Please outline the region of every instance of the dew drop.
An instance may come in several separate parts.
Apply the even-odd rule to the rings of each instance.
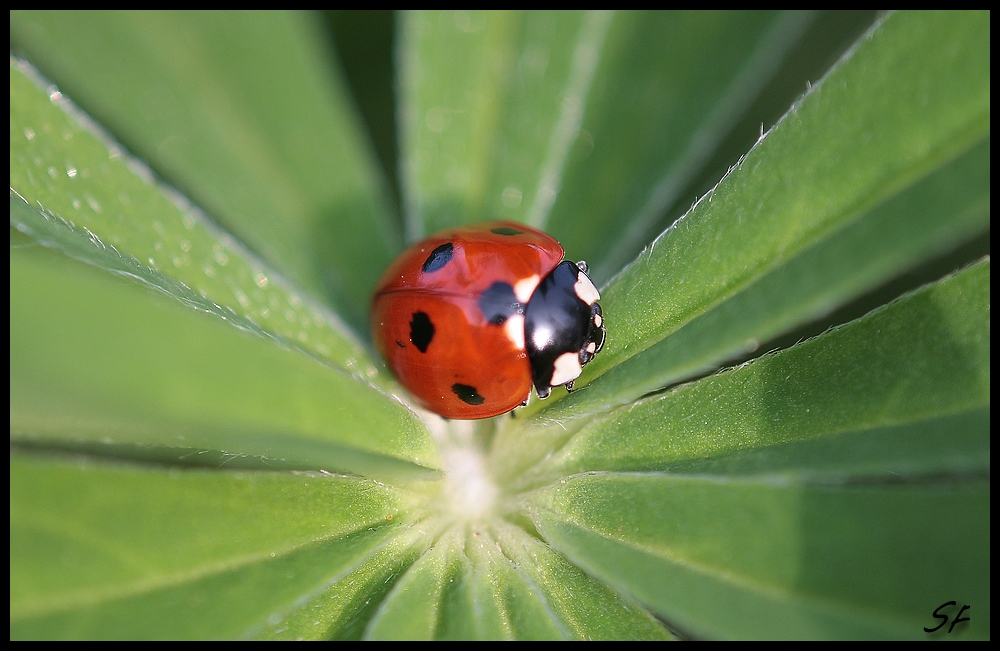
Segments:
[[[96,214],[100,214],[102,210],[101,206],[96,199],[89,194],[86,194],[84,198],[87,202],[91,208]]]
[[[523,197],[521,190],[512,186],[503,190],[501,197],[502,202],[505,207],[512,208],[516,208],[521,204]]]
[[[439,107],[435,107],[428,110],[425,116],[425,123],[428,129],[433,132],[439,134],[444,132],[450,124],[450,113],[447,108]]]

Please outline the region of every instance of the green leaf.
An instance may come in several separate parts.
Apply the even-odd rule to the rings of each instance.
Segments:
[[[580,475],[537,497],[533,516],[540,533],[567,557],[595,577],[625,591],[652,608],[676,628],[698,636],[738,638],[927,638],[923,627],[940,623],[930,615],[941,604],[954,598],[965,604],[980,604],[989,611],[989,481],[940,481],[928,486],[890,485],[786,485],[767,478],[733,478],[634,474]],[[989,638],[989,619],[973,619],[962,633],[976,638]]]
[[[133,151],[303,291],[330,303],[358,332],[367,333],[367,304],[372,287],[399,247],[400,237],[388,206],[387,191],[345,92],[336,62],[330,60],[331,46],[315,22],[300,14],[252,12],[18,12],[11,15],[11,38],[94,117],[111,130]],[[168,263],[181,233],[171,230],[161,238],[167,249],[159,264]],[[117,196],[105,201],[94,195],[106,209],[115,210]],[[112,234],[94,226],[90,229],[105,241]],[[68,157],[83,172],[88,161]],[[40,132],[42,122],[34,121],[27,125]],[[62,174],[64,160],[53,161]],[[45,206],[68,217],[58,206]],[[142,261],[148,256],[132,251]]]
[[[597,12],[554,13],[441,11],[409,13],[401,26],[401,142],[408,235],[413,239],[451,225],[500,218],[523,218],[537,201],[539,176],[557,177],[579,120],[579,109],[592,78],[596,52],[600,49],[610,22],[610,14]]]
[[[206,217],[152,179],[149,171],[108,140],[54,88],[43,90],[36,72],[29,65],[12,59],[10,69],[10,151],[11,225],[38,241],[84,261],[121,273],[121,264],[128,264],[128,274],[144,278],[165,277],[190,290],[169,292],[185,298],[192,293],[288,341],[353,372],[374,378],[377,370],[363,347],[336,316],[288,283],[280,274],[210,223]],[[15,198],[36,208],[14,211]]]
[[[571,565],[544,544],[517,528],[499,521],[491,525],[453,528],[445,532],[392,590],[369,625],[368,638],[417,639],[663,639],[669,635],[650,615]]]
[[[71,459],[26,457],[12,453],[10,507],[11,566],[11,638],[175,638],[236,637],[253,634],[266,618],[289,609],[301,598],[340,578],[399,529],[402,520],[398,493],[370,480],[309,473],[237,472],[143,468]]]
[[[857,474],[890,473],[894,476],[920,476],[941,472],[989,472],[990,340],[990,264],[988,259],[948,279],[914,293],[845,326],[787,350],[614,411],[590,423],[571,438],[559,426],[536,432],[530,445],[503,436],[494,451],[496,466],[512,472],[522,464],[548,455],[540,465],[514,482],[519,487],[538,485],[571,474],[596,470],[745,473],[772,472],[843,480]]]
[[[618,12],[610,29],[586,104],[580,131],[573,146],[550,217],[539,222],[558,237],[573,258],[589,261],[595,281],[602,284],[631,259],[657,232],[658,218],[680,200],[683,192],[769,80],[816,16],[806,12],[690,12]]]
[[[607,286],[602,304],[609,330],[607,345],[576,384],[591,384],[567,399],[547,403],[546,419],[577,417],[629,402],[648,392],[705,371],[801,323],[816,318],[931,256],[945,251],[990,227],[990,72],[988,15],[969,13],[896,13],[879,22],[836,67],[783,117],[705,198],[652,244]]]
[[[495,534],[503,552],[543,594],[546,604],[572,639],[615,640],[627,639],[644,640],[670,638],[669,634],[660,623],[641,608],[586,574],[549,546],[518,527],[503,524],[496,527]]]
[[[441,625],[442,602],[455,577],[464,558],[461,553],[463,538],[460,532],[451,530],[438,537],[434,544],[401,578],[382,602],[367,626],[366,637],[370,639],[423,640],[436,638]]]
[[[667,209],[771,75],[811,18],[802,14],[741,13],[485,12],[446,11],[410,13],[402,26],[402,151],[407,189],[407,223],[411,239],[452,225],[501,218],[522,221],[539,228],[548,226],[573,255],[584,254],[599,262],[636,251],[661,211]],[[626,234],[619,229],[622,219],[634,222]]]
[[[73,260],[40,246],[11,249],[11,339],[19,344],[11,347],[11,438],[29,443],[86,442],[94,452],[107,443],[164,446],[163,457],[178,460],[205,450],[267,458],[289,467],[357,472],[382,477],[425,472],[437,465],[437,452],[426,431],[407,409],[343,372],[253,332],[241,331],[213,314],[205,314],[138,283]]]
[[[967,603],[989,602],[989,536],[990,368],[990,264],[987,260],[943,281],[924,288],[857,321],[788,350],[636,404],[584,429],[530,475],[533,484],[556,481],[532,496],[525,507],[542,537],[588,572],[652,608],[674,626],[702,637],[920,637],[929,612],[957,594]],[[989,621],[970,624],[969,636],[989,637]]]
[[[396,530],[394,536],[372,552],[352,571],[330,585],[321,593],[311,596],[308,600],[275,621],[269,619],[269,626],[256,637],[264,639],[303,640],[338,639],[355,640],[360,639],[368,622],[391,588],[433,540],[427,533],[434,530],[422,523],[402,531]]]

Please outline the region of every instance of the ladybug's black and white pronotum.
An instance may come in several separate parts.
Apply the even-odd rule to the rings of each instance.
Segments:
[[[493,222],[443,231],[409,248],[386,271],[376,288],[370,312],[374,341],[399,380],[423,407],[449,418],[484,418],[503,414],[526,402],[533,384],[540,399],[547,397],[556,385],[572,389],[583,368],[600,350],[606,337],[599,292],[589,278],[586,264],[563,261],[563,247],[547,234],[514,222]]]

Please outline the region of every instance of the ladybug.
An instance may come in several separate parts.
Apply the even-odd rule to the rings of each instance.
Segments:
[[[518,223],[501,221],[444,230],[406,249],[386,270],[375,289],[370,316],[374,343],[402,384],[422,406],[447,418],[473,419],[497,416],[526,403],[533,384],[540,399],[548,397],[553,387],[563,385],[572,390],[574,381],[605,342],[605,328],[597,289],[589,279],[587,264],[563,261],[564,249],[552,236]]]

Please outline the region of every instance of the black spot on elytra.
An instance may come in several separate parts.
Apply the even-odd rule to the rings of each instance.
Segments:
[[[450,262],[453,256],[453,247],[452,243],[446,243],[437,247],[433,250],[425,261],[422,266],[422,272],[427,273],[432,273],[442,268]]]
[[[417,348],[421,353],[425,353],[435,334],[435,328],[427,314],[419,310],[413,314],[410,324],[410,340]]]
[[[452,385],[452,390],[456,395],[460,399],[464,402],[471,405],[480,405],[484,403],[485,399],[480,395],[478,393],[475,387],[463,384],[457,383]]]
[[[496,325],[501,325],[511,316],[524,310],[519,303],[510,284],[502,282],[495,282],[481,294],[478,303],[486,321]]]
[[[523,234],[523,231],[508,227],[498,227],[491,229],[491,232],[495,234],[509,236]]]

